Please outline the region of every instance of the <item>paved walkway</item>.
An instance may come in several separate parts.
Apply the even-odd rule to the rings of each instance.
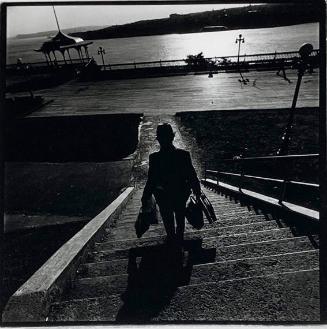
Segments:
[[[207,75],[193,75],[139,79],[114,80],[83,82],[72,81],[54,88],[37,91],[35,94],[44,96],[46,100],[54,100],[39,111],[33,113],[31,116],[88,114],[105,113],[142,113],[146,115],[163,114],[174,114],[181,111],[196,111],[265,108],[272,108],[291,107],[296,81],[296,71],[291,71],[286,74],[292,82],[291,84],[276,75],[276,72],[251,72],[243,75],[251,81],[245,86],[240,84],[238,73],[221,73],[209,79]],[[313,106],[318,106],[319,71],[311,75],[307,74],[303,78],[298,101],[298,107]]]
[[[144,115],[143,120],[140,132],[138,148],[137,149],[137,153],[133,170],[132,182],[139,188],[143,188],[147,178],[149,157],[150,153],[160,150],[159,144],[156,139],[156,129],[158,125],[163,123],[167,123],[171,124],[175,133],[174,145],[179,148],[185,149],[185,145],[183,141],[176,122],[174,116],[170,115]]]

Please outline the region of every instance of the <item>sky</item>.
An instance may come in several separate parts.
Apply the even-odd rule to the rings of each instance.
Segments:
[[[238,7],[242,6],[238,4],[230,5],[218,5],[212,4],[210,5],[147,5],[143,6],[139,5],[129,6],[96,5],[90,6],[83,5],[75,6],[55,6],[56,11],[59,23],[61,29],[85,26],[107,26],[132,22],[140,20],[169,17],[168,16],[173,13],[183,14],[211,10],[216,10],[233,7]],[[18,34],[31,33],[58,29],[56,23],[52,7],[50,6],[32,6],[8,7],[7,16],[7,37],[13,37]]]

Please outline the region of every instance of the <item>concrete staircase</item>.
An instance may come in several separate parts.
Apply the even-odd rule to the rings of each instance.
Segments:
[[[176,253],[174,249],[164,244],[165,233],[161,220],[158,225],[153,225],[139,240],[135,234],[134,225],[139,209],[142,190],[137,189],[121,214],[106,230],[104,235],[89,252],[85,260],[79,267],[71,288],[62,297],[61,301],[52,303],[47,321],[111,321],[119,323],[133,323],[195,321],[298,321],[319,321],[319,255],[307,236],[294,236],[289,227],[283,227],[269,216],[255,211],[211,190],[202,188],[214,206],[218,221],[211,225],[207,223],[202,230],[194,230],[190,225],[186,226],[184,254]]]

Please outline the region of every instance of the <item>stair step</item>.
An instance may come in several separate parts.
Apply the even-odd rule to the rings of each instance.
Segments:
[[[106,252],[110,252],[113,250],[122,250],[126,251],[130,248],[134,248],[136,247],[140,248],[142,247],[159,245],[163,244],[165,240],[165,236],[159,236],[161,237],[153,238],[143,238],[139,239],[137,238],[118,240],[114,240],[106,242],[96,243],[95,246],[93,253],[97,253],[105,251]]]
[[[241,233],[232,235],[228,235],[217,237],[212,237],[203,239],[202,248],[208,248],[215,247],[220,248],[226,246],[242,244],[246,243],[255,242],[274,240],[284,239],[293,237],[291,230],[288,228],[279,229],[279,228],[275,229],[245,233]]]
[[[205,223],[204,228],[216,227],[221,226],[230,226],[239,225],[256,222],[268,220],[267,219],[264,215],[250,214],[252,215],[245,216],[239,215],[235,216],[220,218],[215,222],[211,224],[207,222],[206,218],[204,219]],[[118,229],[122,228],[122,229],[130,226],[134,226],[137,216],[136,217],[132,217],[129,219],[119,219],[114,227]],[[186,227],[188,227],[192,228],[192,226],[186,221]]]
[[[206,229],[202,229],[198,231],[185,232],[185,238],[196,237],[201,237],[203,238],[212,236],[229,235],[240,233],[259,231],[272,229],[278,227],[277,223],[273,221],[266,221],[262,222],[258,222],[241,225],[228,226],[224,227],[214,227]],[[112,240],[120,240],[129,239],[136,236],[134,226],[129,229],[115,229],[111,231],[104,237],[104,241],[109,241],[110,245]],[[141,239],[158,237],[166,234],[163,228],[157,231],[153,231],[149,230],[143,235]],[[103,244],[107,250],[107,247],[103,241],[102,245]]]
[[[238,204],[222,197],[217,194],[212,192],[208,193],[206,192],[207,196],[209,197],[214,208],[217,216],[221,220],[230,219],[236,217],[241,218],[248,217],[252,217],[258,215],[254,211],[250,210],[246,207],[241,206]],[[142,194],[140,194],[139,198],[134,200],[127,205],[125,209],[120,216],[118,223],[118,228],[123,222],[130,223],[134,223],[138,215],[141,204],[140,198]]]
[[[77,273],[78,277],[88,277],[106,275],[114,275],[123,274],[128,272],[128,255],[126,258],[116,259],[110,259],[110,261],[99,261],[92,263],[84,263],[79,266]]]
[[[165,321],[276,321],[280,322],[293,321],[319,321],[320,317],[319,288],[319,271],[315,270],[300,271],[268,276],[242,279],[219,282],[178,287],[172,287],[162,290],[149,288],[136,298],[134,293],[114,296],[72,300],[53,304],[50,310],[49,321],[103,321],[135,323]]]
[[[271,240],[276,240],[286,238],[290,238],[293,236],[289,228],[285,228],[281,229],[276,229],[246,233],[242,233],[233,235],[214,237],[203,239],[198,239],[198,241],[202,242],[202,247],[205,248],[219,247],[244,243]],[[140,242],[139,238],[134,240],[130,240],[116,241],[110,246],[111,248],[103,250],[101,249],[89,254],[88,262],[93,262],[96,260],[102,261],[123,258],[128,258],[129,252],[129,248],[137,248],[140,250],[148,246],[159,245],[163,243],[163,239],[156,241],[155,239],[143,241]],[[190,240],[186,240],[186,244],[190,244]],[[100,243],[96,248],[100,247]]]
[[[117,322],[117,316],[124,303],[119,294],[115,295],[111,295],[110,297],[101,297],[70,300],[52,304],[50,308],[49,314],[47,320],[49,322],[65,322],[69,321],[70,322],[85,321],[89,322],[96,321]]]
[[[255,212],[248,209],[244,207],[242,207],[238,205],[229,204],[225,206],[218,205],[214,205],[213,203],[213,207],[216,213],[219,215],[219,214],[226,215],[230,213],[241,214],[250,213],[255,214]]]
[[[121,275],[101,276],[89,278],[85,278],[79,279],[74,281],[72,288],[68,294],[63,296],[63,301],[67,300],[98,297],[101,296],[108,296],[116,294],[120,294],[124,292],[128,286],[128,282],[129,274],[119,274]]]
[[[243,212],[250,211],[248,207],[246,206],[242,206],[239,204],[230,201],[218,202],[212,201],[212,199],[210,199],[210,201],[214,209],[218,211],[225,212],[229,212],[227,211],[232,210],[236,212]],[[123,212],[124,213],[128,212],[131,213],[138,213],[139,210],[141,206],[141,201],[140,201],[136,203],[129,203],[125,208]],[[255,211],[250,210],[253,212]]]
[[[253,215],[249,216],[240,216],[226,217],[226,219],[220,219],[220,218],[215,222],[211,224],[207,223],[205,223],[204,228],[216,227],[227,226],[231,226],[248,224],[257,222],[261,222],[268,221],[268,219],[263,215]]]
[[[130,223],[129,225],[121,226],[115,228],[110,230],[111,229],[106,229],[107,234],[108,233],[107,237],[112,236],[124,238],[132,237],[136,237],[134,223]],[[151,225],[149,229],[144,235],[144,237],[146,233],[148,237],[149,236],[165,235],[165,230],[163,226],[164,225]]]
[[[216,193],[212,192],[208,193],[204,190],[206,194],[210,200],[214,208],[217,212],[223,216],[228,215],[232,210],[236,213],[244,213],[249,212],[248,208],[240,205],[240,204],[220,196]],[[141,193],[138,198],[129,202],[125,209],[122,213],[121,217],[126,217],[126,215],[134,217],[138,215],[139,209],[141,205]],[[255,214],[252,210],[251,212]]]
[[[294,252],[299,251],[312,250],[313,248],[311,243],[307,237],[299,237],[295,238],[290,238],[277,240],[273,240],[261,242],[248,243],[244,244],[233,245],[222,248],[216,248],[216,261],[230,260],[237,259],[257,257],[285,253]]]
[[[197,284],[211,282],[220,282],[228,280],[260,276],[275,273],[280,273],[292,271],[317,269],[319,266],[319,254],[318,250],[309,251],[276,255],[272,256],[228,261],[197,265],[193,266],[191,263],[187,264],[191,257],[186,251],[184,258],[185,266],[180,272],[180,278],[179,285]],[[136,280],[136,270],[142,262],[140,258],[138,266],[135,258],[134,263],[135,272],[130,271],[120,275],[102,275],[94,277],[82,278],[74,281],[73,288],[71,292],[63,300],[105,296],[124,292],[128,286],[128,282],[133,279]],[[159,264],[154,264],[148,267],[146,272],[137,280],[143,280],[143,284],[149,281],[148,275],[150,278],[155,270],[160,273],[165,271],[165,263],[159,263],[161,269],[154,269]],[[135,284],[141,285],[139,282]]]
[[[254,258],[240,259],[229,261],[218,262],[206,264],[201,264],[193,266],[190,284],[197,284],[205,282],[217,282],[239,278],[251,277],[274,273],[280,273],[290,271],[307,270],[319,268],[319,250],[308,250],[310,251],[305,251],[267,256]]]
[[[271,240],[233,245],[205,248],[201,248],[201,241],[193,241],[193,244],[189,243],[190,247],[184,249],[190,249],[190,261],[194,264],[198,264],[212,262],[216,262],[241,259],[276,255],[286,253],[313,250],[311,243],[307,237],[299,237],[297,238],[289,238],[277,240]],[[129,263],[129,259],[127,258],[111,261],[109,257],[113,255],[109,251],[109,255],[105,252],[99,252],[93,254],[94,263],[87,263],[81,266],[81,275],[85,276],[104,275],[110,275],[123,274],[127,273]],[[163,245],[152,247],[150,247],[143,250],[135,250],[139,257],[150,252],[160,253],[167,246]],[[97,265],[97,261],[101,261],[101,263]],[[128,256],[132,260],[132,256]]]
[[[160,311],[159,315],[155,316],[151,321],[181,321],[186,320],[201,321],[205,320],[216,321],[276,321],[280,322],[297,321],[319,321],[320,317],[319,292],[319,270],[311,270],[309,271],[298,271],[279,275],[275,275],[256,278],[227,281],[220,283],[205,284],[186,287],[180,287],[171,298],[168,305]]]
[[[218,219],[222,220],[223,219],[231,218],[235,216],[242,217],[252,217],[258,215],[254,211],[250,211],[247,209],[233,209],[230,207],[226,207],[226,209],[216,208],[214,207],[215,212]],[[122,212],[120,216],[119,217],[119,222],[130,222],[135,221],[139,213],[139,208],[136,209]]]

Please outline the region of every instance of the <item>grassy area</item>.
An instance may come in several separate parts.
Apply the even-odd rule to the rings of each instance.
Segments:
[[[182,133],[194,138],[199,148],[202,160],[207,163],[209,168],[216,169],[222,159],[229,159],[239,155],[253,157],[262,156],[275,155],[281,144],[281,137],[287,122],[289,112],[285,109],[271,109],[269,110],[245,110],[225,111],[191,112],[183,112],[175,114],[180,120]],[[319,113],[317,108],[302,108],[296,110],[295,121],[289,152],[291,154],[319,153],[319,143],[318,139],[319,121]]]
[[[232,163],[223,162],[224,159],[230,159],[235,156],[252,157],[275,155],[282,142],[281,138],[290,112],[286,109],[267,109],[265,110],[241,110],[197,112],[188,112],[176,113],[180,121],[180,130],[187,140],[194,141],[188,144],[194,154],[198,154],[199,160],[208,169],[219,170],[239,173],[240,167]],[[295,115],[295,123],[289,149],[289,154],[319,153],[319,141],[318,137],[319,123],[319,112],[317,108],[298,108]],[[283,178],[285,174],[289,174],[291,179],[309,182],[318,182],[318,161],[299,161],[291,163],[285,163],[266,161],[256,165],[251,164],[244,168],[246,173],[259,176]],[[297,198],[301,197],[303,203],[310,207],[317,208],[318,200],[316,196],[300,193]],[[279,192],[274,187],[261,187],[261,191],[276,197]],[[252,184],[250,189],[260,188]],[[293,198],[295,194],[291,192]]]
[[[94,216],[114,199],[122,188],[128,185],[130,177],[132,165],[132,160],[97,163],[35,163],[31,162],[15,163],[6,163],[5,168],[5,208],[7,212],[38,214],[42,213],[69,216]]]

